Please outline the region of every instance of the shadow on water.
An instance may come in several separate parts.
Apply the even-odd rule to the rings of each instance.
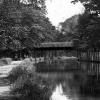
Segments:
[[[57,60],[59,61],[55,60],[57,61],[51,61],[41,62],[37,64],[36,63],[37,71],[38,72],[64,72],[68,71],[66,72],[70,71],[68,72],[72,71],[70,72],[74,71],[74,72],[79,70],[81,68],[78,66],[78,62],[73,60],[70,61],[70,60],[65,61],[67,60]]]
[[[61,84],[63,89],[64,93],[65,94],[70,98],[72,98],[69,100],[92,100],[90,99],[95,100],[99,100],[100,98],[100,65],[99,63],[95,63],[79,62],[71,60],[68,61],[63,61],[47,62],[42,62],[37,64],[37,72],[42,75],[41,76],[45,78],[49,81],[50,81],[51,86],[54,88],[58,85]]]

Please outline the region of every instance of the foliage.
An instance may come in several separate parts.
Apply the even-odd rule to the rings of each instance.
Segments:
[[[79,15],[74,15],[76,16],[73,16],[70,18],[61,23],[60,22],[61,30],[61,34],[58,35],[60,35],[59,38],[63,38],[59,40],[66,41],[72,41],[74,39],[78,38],[77,33],[77,28]]]
[[[30,2],[33,6],[34,8],[38,10],[42,10],[43,13],[46,14],[46,9],[45,0],[28,0],[28,2]]]
[[[59,42],[64,42],[68,39],[66,39],[66,35],[61,33],[61,32],[57,34],[57,36],[56,41]]]
[[[28,26],[30,30],[29,35],[28,33],[29,37],[30,38],[31,38],[39,42],[49,41],[53,41],[56,35],[56,30],[54,26],[52,26],[52,25],[49,20],[49,19],[44,16],[42,16],[39,12],[34,14],[33,16],[32,14],[27,12],[27,14],[25,13],[23,13],[27,16],[23,18],[26,18],[24,19],[23,20],[23,24]]]
[[[28,58],[27,61],[27,63],[23,62],[25,63],[23,63],[19,66],[13,69],[11,73],[10,74],[10,82],[12,83],[11,88],[11,94],[15,95],[17,94],[22,95],[16,99],[19,100],[41,100],[39,99],[44,100],[49,100],[49,98],[51,94],[51,90],[49,86],[48,81],[47,81],[36,73],[35,70],[31,70],[35,68],[32,67],[34,67],[31,61],[30,62]]]
[[[100,12],[100,0],[74,0],[71,2],[75,3],[79,1],[85,6],[86,11],[91,12],[89,13],[97,14],[97,16]]]
[[[47,81],[43,81],[45,80],[40,77],[36,76],[29,77],[31,76],[25,74],[25,75],[18,77],[18,78],[12,86],[11,89],[11,94],[17,95],[15,94],[21,94],[21,95],[18,100],[34,100],[32,99],[37,100],[41,100],[39,99],[44,100],[49,100],[50,94],[50,89],[49,89]]]
[[[12,84],[13,83],[17,80],[18,76],[19,77],[26,74],[27,76],[27,73],[32,73],[33,72],[34,74],[36,69],[34,65],[33,67],[33,61],[32,61],[28,58],[24,60],[21,64],[16,67],[12,69],[8,76],[8,78]]]
[[[0,44],[1,48],[5,48],[8,49],[8,48],[16,50],[29,47],[32,47],[38,43],[46,41],[52,41],[55,37],[55,28],[50,22],[48,18],[46,18],[45,13],[46,15],[45,0],[29,0],[29,2],[30,3],[26,4],[23,3],[19,1],[21,0],[14,0],[8,1],[10,0],[4,0],[0,7]]]
[[[99,18],[100,10],[100,1],[98,0],[74,0],[71,2],[75,3],[79,1],[84,5],[85,8],[85,12],[82,16],[81,14],[79,19],[78,22],[79,23],[77,27],[78,27],[78,31],[77,32],[80,37],[79,37],[82,42],[86,44],[90,47],[96,48],[100,48],[99,46],[100,44],[99,37],[100,39],[99,31],[100,33],[99,25],[100,27],[100,16]]]
[[[100,27],[99,29],[100,23],[100,18],[91,14],[84,13],[83,15],[80,15],[78,22],[78,27],[77,25],[78,29],[78,35],[80,36],[79,39],[85,43],[88,44],[89,47],[98,48],[100,44],[99,38],[100,40],[100,33],[99,35],[100,31]]]

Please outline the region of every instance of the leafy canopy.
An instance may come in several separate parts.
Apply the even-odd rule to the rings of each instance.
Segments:
[[[20,49],[26,47],[33,47],[35,44],[46,41],[52,41],[54,38],[55,34],[55,27],[50,23],[49,19],[45,17],[46,7],[45,9],[45,4],[44,0],[30,0],[29,3],[30,4],[24,4],[19,1],[21,0],[5,0],[1,3],[0,10],[0,46],[4,48]]]
[[[73,0],[72,3],[75,3],[80,1],[85,7],[86,11],[97,14],[100,14],[100,0]]]
[[[76,3],[79,1],[84,5],[85,9],[85,10],[84,14],[80,15],[78,22],[77,31],[78,36],[79,34],[79,40],[82,41],[90,47],[95,48],[100,48],[100,39],[99,41],[100,37],[100,27],[99,29],[100,23],[100,16],[99,18],[100,10],[100,0],[74,0],[71,2]]]

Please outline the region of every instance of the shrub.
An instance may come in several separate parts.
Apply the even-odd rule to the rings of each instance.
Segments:
[[[20,94],[22,95],[15,100],[49,100],[49,96],[51,95],[51,91],[49,86],[48,81],[47,81],[40,76],[35,72],[35,66],[33,66],[33,62],[32,62],[28,59],[26,60],[25,60],[17,67],[13,69],[9,75],[9,79],[11,83],[14,83],[11,86],[11,94],[15,95],[17,94],[21,95]]]
[[[13,68],[8,77],[8,78],[10,82],[10,83],[14,83],[18,78],[18,77],[23,76],[21,75],[28,73],[25,71],[27,71],[24,67],[22,70],[21,66],[19,66],[14,68]]]
[[[43,79],[41,80],[40,78],[37,83],[37,78],[35,77],[36,78],[32,77],[31,77],[24,75],[22,76],[20,76],[12,86],[11,89],[11,94],[15,94],[13,95],[17,94],[21,94],[21,97],[17,100],[22,100],[23,97],[23,100],[49,100],[49,98],[51,94],[50,89],[47,82],[45,82],[45,84],[42,83]]]
[[[35,72],[36,70],[35,65],[34,67],[34,62],[28,58],[27,58],[18,66],[21,66],[23,68],[21,69],[26,68],[27,71],[30,72]]]
[[[11,83],[15,82],[18,78],[19,77],[23,75],[25,75],[29,74],[30,75],[35,73],[35,66],[33,65],[33,61],[32,63],[28,58],[27,60],[25,59],[21,64],[16,67],[12,69],[8,76],[8,78],[10,82]]]

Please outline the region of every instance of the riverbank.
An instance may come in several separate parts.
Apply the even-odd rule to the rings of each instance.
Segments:
[[[92,80],[91,78],[93,76],[91,75],[86,74],[86,70],[85,73],[81,73],[81,69],[85,67],[89,69],[87,70],[89,73],[90,68],[88,64],[87,65],[87,66],[81,63],[79,65],[81,66],[77,66],[75,67],[75,64],[76,60],[64,60],[67,62],[63,64],[62,61],[59,62],[58,67],[56,63],[55,62],[55,66],[50,66],[50,69],[56,67],[54,68],[59,68],[60,66],[61,70],[63,67],[65,72],[65,68],[64,65],[67,63],[66,72],[60,73],[56,71],[57,72],[51,72],[50,74],[50,71],[45,73],[37,73],[36,71],[36,67],[34,62],[35,60],[34,58],[30,59],[31,58],[26,58],[28,59],[23,60],[20,64],[12,69],[9,74],[11,76],[7,77],[7,78],[12,85],[10,87],[10,91],[8,96],[8,94],[4,97],[0,99],[1,100],[50,100],[50,98],[57,86],[58,86],[58,88],[60,83],[64,92],[63,92],[69,99],[69,97],[74,99],[76,96],[76,99],[80,98],[78,94],[81,90],[82,92],[82,93],[86,95],[84,92],[86,90],[86,91],[89,90],[89,93],[92,93],[95,95],[95,93],[93,91],[96,91],[97,86],[99,86],[99,83],[94,85],[94,87],[92,86],[90,85],[89,87],[87,83],[89,82],[91,83],[91,80],[94,81],[94,75]],[[68,67],[69,69],[73,68],[79,68],[79,70],[76,69],[76,73],[75,70],[68,72]],[[97,73],[95,79],[99,79],[99,73],[97,76]],[[42,70],[44,65],[42,66],[40,66],[40,67]],[[93,87],[94,90],[91,92],[92,87]],[[38,63],[40,61],[39,57],[38,59]],[[46,65],[45,68],[48,68]],[[98,99],[94,99],[92,100],[96,100]],[[71,92],[72,90],[73,92],[73,93]],[[57,62],[59,61],[58,59]],[[89,88],[86,87],[88,86]],[[81,97],[81,92],[80,95]],[[97,80],[96,82],[98,82]],[[99,69],[99,66],[98,67]],[[83,90],[84,88],[84,91]]]
[[[11,95],[9,95],[10,91],[10,85],[12,84],[10,84],[8,79],[7,78],[11,70],[19,65],[22,61],[12,61],[7,64],[3,64],[1,67],[0,65],[0,100],[9,100],[7,99],[11,100],[10,97],[11,99]]]
[[[28,58],[22,61],[12,61],[10,65],[1,66],[0,69],[0,79],[2,78],[2,80],[0,80],[0,83],[3,83],[1,84],[0,85],[0,100],[17,100],[15,99],[20,100],[30,100],[27,98],[31,98],[31,96],[26,96],[29,95],[32,93],[36,93],[35,90],[38,92],[40,92],[41,100],[43,100],[44,96],[44,94],[48,93],[47,90],[49,90],[47,85],[48,83],[47,84],[46,80],[44,84],[41,83],[43,79],[36,73],[34,63],[35,65],[35,59],[30,59]],[[6,80],[6,82],[2,82],[5,80]],[[28,86],[26,90],[26,85]],[[50,97],[48,96],[44,98]],[[37,60],[38,62],[40,61],[38,60]],[[34,95],[37,96],[37,95],[38,94]],[[46,87],[41,87],[44,86]],[[26,92],[27,90],[27,94]],[[32,98],[34,98],[33,96]]]
[[[8,100],[15,97],[15,98],[19,98],[20,93],[21,94],[23,93],[20,91],[16,91],[20,89],[21,90],[23,90],[23,92],[27,91],[27,89],[25,90],[23,89],[25,86],[26,85],[30,83],[29,87],[31,88],[34,87],[35,84],[39,90],[40,92],[40,90],[46,92],[43,89],[43,87],[39,87],[41,86],[45,86],[44,88],[50,88],[49,86],[49,82],[46,80],[48,79],[46,79],[40,75],[36,73],[36,66],[33,65],[40,62],[44,62],[44,58],[27,58],[21,61],[13,61],[8,65],[0,66],[0,79],[4,79],[2,80],[0,80],[2,84],[3,82],[4,81],[5,83],[1,86],[0,87],[0,100],[1,100],[2,97],[2,100],[5,98],[5,100]],[[57,58],[59,59],[54,59],[57,60],[62,60],[62,58]],[[43,81],[45,81],[45,83],[40,83]],[[51,91],[51,89],[46,89],[49,91]],[[31,92],[33,92],[34,89],[30,91]],[[67,58],[67,60],[69,59],[71,58]],[[63,60],[66,59],[65,57]],[[46,93],[48,94],[51,92],[47,93],[49,92]],[[6,80],[6,82],[5,82],[4,80]],[[17,96],[16,94],[17,92]],[[19,100],[21,99],[17,99]],[[27,82],[28,80],[28,83]],[[22,96],[21,97],[22,99]]]

